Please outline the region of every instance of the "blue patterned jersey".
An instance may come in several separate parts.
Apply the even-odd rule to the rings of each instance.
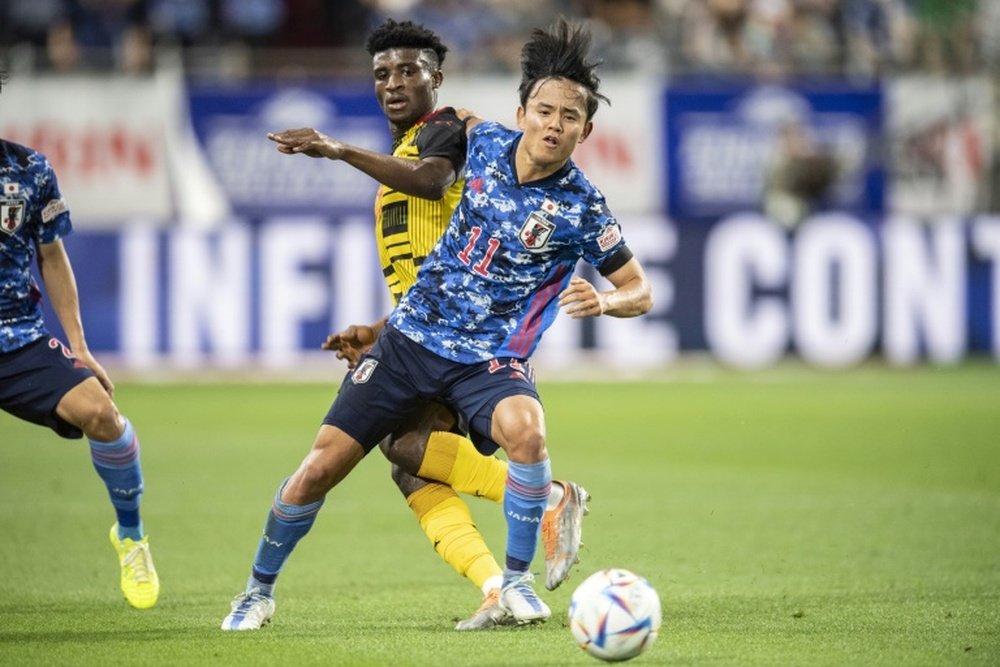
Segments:
[[[607,274],[622,266],[631,256],[623,241],[620,227],[608,209],[604,197],[571,161],[555,174],[537,181],[518,184],[514,156],[521,134],[496,123],[483,122],[470,131],[465,186],[462,199],[442,237],[421,268],[414,286],[406,293],[390,317],[389,323],[413,340],[448,360],[470,364],[498,357],[528,358],[558,313],[558,295],[566,286],[580,257]]]
[[[42,320],[41,293],[31,274],[38,244],[52,243],[71,232],[70,214],[61,198],[55,174],[45,156],[29,148],[0,139],[0,353],[16,350],[48,333]]]

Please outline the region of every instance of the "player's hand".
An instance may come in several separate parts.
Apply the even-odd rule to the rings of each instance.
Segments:
[[[559,294],[559,306],[571,317],[575,319],[591,316],[599,316],[605,312],[604,296],[598,292],[592,284],[582,278],[573,277],[566,289]]]
[[[336,352],[337,359],[346,359],[349,369],[353,369],[362,355],[371,349],[377,336],[377,332],[373,327],[366,325],[351,325],[341,332],[329,335],[321,345],[322,349]]]
[[[89,368],[95,375],[109,396],[113,397],[114,393],[114,385],[107,373],[88,350],[82,351],[74,351],[74,355],[78,360]]]
[[[483,119],[470,110],[463,108],[456,109],[456,115],[460,121],[465,122],[466,132],[479,123],[483,122]]]
[[[296,154],[301,153],[314,158],[324,157],[330,159],[336,160],[343,156],[343,143],[333,138],[323,134],[312,128],[289,129],[276,133],[268,133],[267,138],[276,143],[278,151],[287,154]]]

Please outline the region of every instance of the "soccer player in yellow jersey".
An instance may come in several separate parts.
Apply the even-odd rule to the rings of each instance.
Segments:
[[[345,161],[380,182],[375,204],[375,232],[382,270],[395,303],[414,282],[422,262],[445,230],[462,193],[467,137],[464,123],[451,107],[437,109],[437,91],[443,80],[441,66],[448,48],[424,26],[389,20],[370,34],[366,47],[372,56],[375,93],[388,120],[394,143],[391,156],[348,145],[308,127],[269,134],[280,152]],[[468,508],[458,492],[502,502],[508,465],[497,457],[481,455],[457,423],[453,411],[440,403],[429,403],[419,418],[381,444],[382,451],[393,464],[393,477],[438,554],[483,591],[483,603],[473,615],[456,626],[459,630],[485,629],[513,621],[498,602],[502,571],[473,522]],[[546,560],[546,585],[551,591],[565,579],[577,558],[588,492],[574,482],[554,482],[541,528]],[[260,609],[273,611],[273,604],[255,604],[252,595],[270,595],[276,572],[268,572],[265,560],[256,564],[244,599],[235,601],[233,613],[223,623],[224,629],[257,629],[271,617],[261,618]],[[353,365],[382,329],[384,320],[372,325],[355,325],[329,337],[323,346]]]

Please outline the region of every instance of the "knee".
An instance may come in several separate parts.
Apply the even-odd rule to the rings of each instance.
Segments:
[[[392,465],[391,476],[394,483],[405,498],[409,498],[413,493],[427,485],[427,482],[409,473],[397,465]]]
[[[544,433],[541,429],[529,427],[519,431],[514,437],[508,439],[506,453],[510,460],[519,463],[536,463],[544,460],[548,457],[547,452]]]
[[[418,432],[409,432],[397,437],[391,436],[382,441],[379,446],[385,457],[396,467],[407,473],[414,475],[419,471],[426,448],[427,434]]]
[[[123,433],[124,423],[114,403],[108,397],[104,397],[91,402],[81,416],[80,428],[89,439],[99,442],[111,442],[117,440]]]

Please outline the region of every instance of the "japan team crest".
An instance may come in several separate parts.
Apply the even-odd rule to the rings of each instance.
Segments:
[[[520,241],[525,248],[529,250],[540,250],[545,247],[555,229],[555,224],[544,218],[537,212],[532,212],[527,219],[521,229],[518,236]]]
[[[0,199],[0,230],[11,236],[20,228],[24,221],[25,205],[25,201],[20,199]]]
[[[367,382],[370,378],[378,364],[377,359],[369,358],[363,361],[355,370],[351,377],[353,384],[362,384]]]

